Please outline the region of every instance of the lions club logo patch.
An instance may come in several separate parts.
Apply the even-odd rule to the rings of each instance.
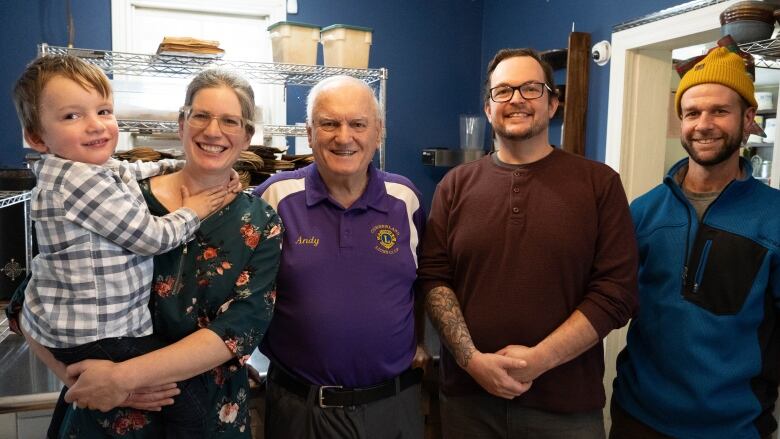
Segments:
[[[396,253],[400,250],[396,246],[399,233],[397,229],[388,225],[383,224],[372,227],[371,232],[374,235],[377,241],[377,245],[374,247],[379,253],[391,255]]]

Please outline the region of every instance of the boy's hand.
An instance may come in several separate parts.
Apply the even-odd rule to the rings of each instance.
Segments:
[[[183,186],[181,187],[182,203],[182,207],[187,207],[195,211],[200,220],[204,219],[221,207],[228,192],[224,186],[219,186],[207,189],[197,194],[191,196],[187,188]]]
[[[241,183],[239,175],[235,169],[231,169],[231,173],[227,188],[228,192],[233,193],[237,193],[242,192],[244,188]]]

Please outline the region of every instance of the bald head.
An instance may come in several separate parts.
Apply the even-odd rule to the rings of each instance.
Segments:
[[[310,91],[307,97],[306,108],[306,122],[310,125],[314,119],[314,112],[320,95],[324,92],[336,91],[346,88],[355,88],[363,90],[365,93],[358,93],[359,96],[363,96],[371,101],[371,104],[375,111],[377,119],[383,127],[384,125],[381,108],[372,88],[368,84],[361,80],[350,76],[342,75],[337,75],[325,79],[317,83]]]

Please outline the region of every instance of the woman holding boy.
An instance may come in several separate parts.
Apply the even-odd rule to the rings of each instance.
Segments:
[[[159,437],[167,434],[158,413],[117,407],[121,405],[148,408],[158,404],[142,402],[149,399],[138,395],[148,389],[165,389],[168,384],[193,377],[200,382],[203,392],[200,407],[193,407],[205,421],[201,437],[251,437],[247,403],[249,388],[245,363],[262,337],[271,317],[275,295],[274,282],[279,260],[281,225],[274,211],[262,200],[240,193],[227,195],[216,212],[202,221],[194,239],[169,252],[155,257],[151,305],[155,333],[170,345],[126,361],[88,360],[68,366],[64,381],[71,385],[65,399],[78,405],[78,410],[61,400],[57,411],[64,414],[57,434],[61,437],[94,437],[120,435],[132,437]],[[227,72],[210,70],[201,73],[190,83],[179,118],[179,131],[188,163],[179,171],[139,182],[141,190],[153,215],[164,215],[181,207],[183,202],[181,186],[193,194],[226,182],[241,151],[247,148],[254,129],[254,95],[247,81]],[[19,311],[18,293],[12,302],[11,313]],[[167,396],[176,392],[164,391],[150,394]]]

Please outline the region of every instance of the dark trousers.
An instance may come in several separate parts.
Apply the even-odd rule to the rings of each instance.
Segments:
[[[555,413],[521,406],[515,402],[486,394],[449,397],[440,392],[440,397],[443,439],[507,439],[602,439],[606,437],[601,410],[569,414]]]
[[[424,424],[421,405],[421,384],[412,385],[396,395],[366,404],[336,408],[320,408],[317,401],[318,395],[314,386],[306,398],[302,397],[273,382],[273,363],[267,379],[265,418],[265,439],[422,439]]]
[[[613,398],[610,407],[610,412],[612,420],[612,425],[608,439],[673,439],[673,437],[662,434],[636,419],[623,409]],[[762,439],[771,439],[772,433],[762,437]]]
[[[620,407],[613,397],[610,407],[610,413],[612,421],[609,439],[671,439],[673,438],[656,431],[633,417]]]
[[[203,376],[199,375],[176,384],[182,392],[174,398],[174,405],[162,407],[162,415],[167,438],[196,438],[203,437],[206,425],[205,421],[207,413],[205,407],[208,400],[208,395]],[[67,348],[49,348],[56,359],[68,365],[88,359],[109,360],[115,362],[121,362],[153,351],[165,347],[167,344],[154,335],[142,337],[121,337],[104,339],[78,346]],[[67,408],[64,404],[64,395],[67,389],[63,389],[52,419],[48,433],[48,437],[57,437]]]

